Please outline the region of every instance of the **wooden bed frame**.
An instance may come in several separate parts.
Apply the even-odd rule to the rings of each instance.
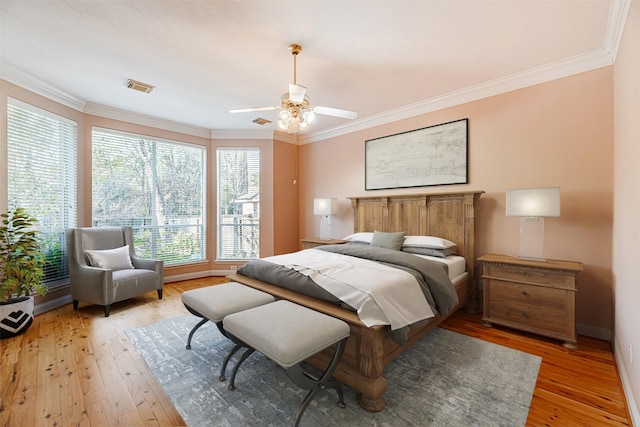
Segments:
[[[386,232],[405,231],[407,235],[426,235],[442,237],[458,244],[458,251],[466,260],[467,279],[455,284],[460,303],[450,313],[436,316],[421,326],[411,330],[406,344],[400,347],[392,340],[388,326],[366,327],[354,312],[343,309],[336,305],[237,274],[229,275],[230,279],[270,293],[279,299],[286,299],[341,319],[350,325],[351,334],[341,361],[333,376],[348,386],[360,393],[358,400],[361,407],[368,411],[375,412],[383,410],[385,406],[384,396],[387,386],[387,379],[383,376],[385,366],[402,353],[459,308],[466,305],[472,310],[476,308],[478,292],[474,275],[475,265],[475,210],[477,202],[483,191],[468,192],[361,197],[351,197],[354,215],[354,232],[382,231]],[[329,363],[333,349],[329,349],[308,359],[309,363],[324,370]]]

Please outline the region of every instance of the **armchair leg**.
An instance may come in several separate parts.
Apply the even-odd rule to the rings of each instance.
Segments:
[[[157,291],[159,299],[162,299],[163,295],[163,291],[162,289],[158,289]]]
[[[110,313],[110,307],[112,306],[108,305],[105,305],[104,308],[105,317],[109,317]]]
[[[78,310],[79,301],[77,300],[73,300],[73,310],[76,311]]]

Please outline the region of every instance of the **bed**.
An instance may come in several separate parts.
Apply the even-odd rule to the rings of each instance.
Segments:
[[[464,258],[466,273],[457,278],[454,283],[458,301],[454,308],[446,313],[440,313],[410,330],[403,345],[399,345],[393,338],[389,327],[380,325],[368,327],[362,322],[356,313],[333,303],[309,296],[237,273],[230,275],[230,279],[267,292],[279,299],[286,299],[343,320],[349,324],[351,334],[344,354],[333,376],[359,393],[358,402],[363,409],[373,412],[382,411],[385,406],[384,396],[388,379],[384,377],[384,367],[458,309],[464,307],[471,311],[476,311],[478,302],[478,294],[475,277],[475,210],[482,191],[466,192],[360,197],[351,197],[354,219],[354,233],[379,231],[384,232],[403,231],[412,236],[437,236],[454,242],[457,246],[457,253]],[[307,360],[314,366],[323,369],[328,365],[332,353],[330,349]]]

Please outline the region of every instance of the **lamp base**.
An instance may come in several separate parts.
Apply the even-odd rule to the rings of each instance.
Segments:
[[[322,215],[320,221],[320,239],[323,240],[331,240],[331,221],[330,216],[326,215]]]
[[[521,217],[520,237],[521,237],[518,257],[524,259],[538,261],[546,261],[543,255],[544,237],[544,218],[540,217]]]

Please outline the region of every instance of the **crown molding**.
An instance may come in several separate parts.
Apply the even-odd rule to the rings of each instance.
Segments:
[[[87,103],[84,110],[86,114],[132,123],[185,134],[206,138],[210,138],[211,131],[208,129],[147,115],[132,112],[125,110],[94,103]]]
[[[212,139],[274,139],[295,144],[307,144],[359,131],[492,96],[611,65],[615,60],[632,0],[611,0],[605,37],[602,48],[504,77],[431,98],[321,131],[292,135],[270,130],[212,130],[93,103],[87,103],[41,81],[5,63],[0,62],[0,77],[35,93],[79,111],[99,116]]]
[[[26,73],[4,62],[0,62],[0,77],[5,80],[39,95],[78,111],[83,112],[86,104],[85,102],[50,85],[33,77]]]
[[[620,43],[623,35],[623,31],[631,4],[631,0],[612,0],[610,5],[607,28],[605,34],[604,47],[611,55],[613,64],[615,61]]]
[[[274,139],[274,131],[269,129],[261,129],[257,130],[211,130],[209,137],[212,139]]]
[[[466,103],[569,76],[607,66],[612,65],[612,58],[609,52],[604,49],[598,49],[586,53],[520,72],[438,96],[381,113],[376,115],[368,116],[340,126],[307,134],[299,137],[299,144],[311,143],[378,126]]]

